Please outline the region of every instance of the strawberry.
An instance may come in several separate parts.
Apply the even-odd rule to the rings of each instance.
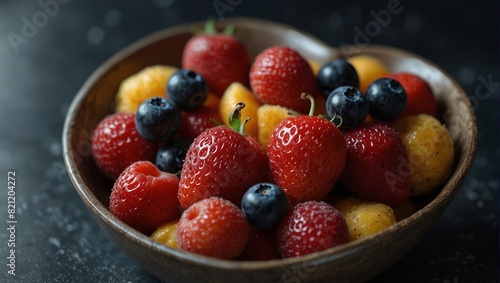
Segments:
[[[320,251],[349,242],[349,234],[347,225],[341,213],[331,205],[324,202],[312,201],[305,202],[297,204],[287,215],[280,225],[277,232],[277,243],[280,254],[284,258],[295,257]]]
[[[146,140],[140,136],[136,129],[135,120],[135,114],[131,113],[116,113],[106,117],[98,124],[91,137],[91,148],[93,157],[97,166],[107,178],[114,181],[125,168],[134,162],[142,160],[154,161],[157,148],[157,144]]]
[[[187,152],[181,172],[180,184],[178,196],[183,209],[202,199],[214,196],[218,196],[229,200],[239,206],[243,195],[250,186],[257,183],[268,181],[268,163],[266,154],[256,140],[226,126],[217,126],[206,130],[196,137]],[[245,105],[239,105],[232,116],[236,117],[234,127],[243,131],[244,126],[239,126],[240,110]]]
[[[361,125],[346,132],[345,135],[347,146],[347,154],[346,165],[341,180],[347,189],[357,197],[364,198],[373,201],[381,202],[391,206],[401,204],[409,198],[410,192],[410,178],[411,176],[408,156],[404,145],[395,130],[379,122],[370,122]]]
[[[202,76],[205,80],[209,90],[220,96],[224,93],[225,89],[232,83],[236,81],[248,86],[248,74],[251,63],[251,58],[245,45],[237,38],[229,34],[217,34],[215,27],[215,23],[210,21],[205,28],[206,33],[196,35],[189,39],[184,48],[182,58],[182,67],[196,72]]]
[[[212,127],[216,126],[216,123],[221,121],[219,113],[216,109],[207,106],[203,106],[197,110],[191,111],[183,111],[181,118],[181,124],[179,130],[179,136],[186,137],[192,139],[196,138],[200,134],[205,130]]]
[[[401,117],[411,115],[424,114],[428,114],[438,118],[439,112],[439,105],[434,96],[432,90],[427,82],[418,76],[413,74],[407,73],[397,73],[388,75],[387,77],[398,81],[402,85],[406,92],[407,96],[407,106]]]
[[[247,243],[249,235],[249,225],[246,221],[241,210],[228,200],[216,197],[211,197],[202,200],[194,204],[187,209],[182,214],[177,227],[176,236],[178,244],[180,249],[209,256],[225,259],[234,259],[241,253]]]
[[[319,91],[314,73],[308,63],[297,51],[285,46],[275,46],[264,50],[256,57],[250,71],[250,83],[252,90],[258,99],[264,104],[278,105],[284,107],[289,108],[304,114],[308,112],[309,108],[308,102],[301,99],[301,93],[305,92],[315,96],[319,96]]]
[[[343,133],[330,121],[318,116],[310,116],[300,115],[286,118],[277,125],[269,138],[268,151],[269,162],[273,179],[285,192],[290,201],[297,203],[312,200],[320,200],[324,198],[339,178],[344,167],[347,149]]]
[[[163,172],[156,168],[154,164],[148,161],[138,161],[129,166],[123,171],[115,182],[111,192],[109,208],[112,213],[121,220],[135,229],[147,235],[151,235],[158,227],[174,219],[180,215],[179,204],[177,197],[177,193],[179,180],[176,176],[170,173]]]

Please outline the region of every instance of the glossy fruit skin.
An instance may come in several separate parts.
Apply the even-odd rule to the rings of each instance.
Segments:
[[[256,183],[265,182],[269,180],[268,163],[266,155],[256,140],[245,136],[225,126],[218,126],[206,130],[195,139],[187,152],[181,173],[179,192],[178,197],[183,208],[187,208],[194,203],[205,198],[216,196],[227,199],[240,206],[242,197],[249,187]]]
[[[454,143],[449,132],[441,122],[432,116],[427,114],[420,114],[418,115],[410,115],[402,118],[395,122],[393,126],[396,130],[404,145],[408,153],[411,170],[411,180],[412,196],[420,196],[437,189],[444,184],[453,170],[454,156]]]
[[[387,75],[387,77],[397,80],[402,85],[406,92],[407,96],[407,106],[402,116],[414,115],[423,114],[427,114],[433,116],[437,118],[439,114],[439,105],[435,98],[432,90],[429,84],[423,79],[417,75],[409,73],[397,73]]]
[[[245,107],[241,111],[241,120],[244,121],[245,119],[250,118],[245,127],[245,133],[256,139],[258,138],[258,125],[257,108],[261,105],[252,92],[252,91],[242,84],[238,82],[232,82],[227,88],[220,100],[219,106],[218,108],[222,123],[230,127],[230,125],[228,117],[235,107],[237,103],[241,102],[245,103]]]
[[[275,46],[264,50],[256,57],[252,65],[250,73],[250,82],[251,88],[256,97],[264,104],[268,104],[277,105],[292,109],[303,114],[308,113],[310,104],[308,100],[301,99],[301,94],[305,92],[313,96],[319,96],[319,91],[314,73],[308,63],[297,51],[285,46]]]
[[[135,118],[137,130],[142,137],[148,140],[156,142],[168,142],[176,135],[180,125],[181,115],[180,109],[173,101],[160,97],[155,97],[147,100],[142,103],[137,110]]]
[[[356,69],[360,83],[359,88],[362,93],[366,93],[367,88],[371,83],[377,79],[387,76],[389,73],[388,67],[379,59],[373,56],[369,55],[356,55],[348,59],[348,62]]]
[[[369,110],[369,105],[365,95],[360,92],[357,88],[347,86],[343,86],[337,88],[331,92],[326,101],[326,110],[330,119],[340,116],[341,118],[341,123],[339,127],[340,130],[345,131],[360,125],[367,117]]]
[[[135,118],[135,114],[131,113],[116,113],[108,116],[101,120],[92,134],[91,141],[91,147],[92,155],[97,166],[104,175],[109,179],[115,181],[123,170],[136,161],[145,160],[153,162],[156,154],[157,144],[146,140],[140,136],[136,129]]]
[[[381,78],[376,80],[367,87],[366,95],[369,105],[369,111],[371,115],[374,118],[380,121],[391,121],[396,119],[403,113],[406,108],[407,102],[407,96],[405,90],[399,82],[393,79],[387,78]]]
[[[177,138],[172,141],[161,146],[158,150],[156,154],[155,164],[158,169],[164,172],[168,172],[174,174],[180,173],[187,151],[192,142],[192,139],[181,138]]]
[[[175,175],[163,172],[157,169],[154,164],[148,161],[139,161],[129,166],[123,171],[115,182],[111,191],[109,208],[114,215],[135,229],[149,236],[160,226],[180,216],[179,203],[177,197],[177,192],[179,179]]]
[[[268,151],[269,162],[273,179],[285,192],[289,200],[296,203],[312,200],[320,200],[324,198],[342,173],[345,164],[346,154],[346,144],[342,132],[330,121],[317,116],[302,116],[288,117],[278,124],[274,130],[269,140]]]
[[[177,227],[177,241],[180,249],[208,256],[225,259],[234,259],[242,252],[248,241],[250,227],[239,208],[229,201],[218,197],[212,197],[202,200],[194,204],[187,209],[182,214]]]
[[[345,135],[347,146],[347,156],[345,168],[342,174],[341,181],[348,190],[355,196],[361,198],[386,204],[391,206],[400,204],[408,200],[410,193],[410,171],[408,155],[404,146],[395,130],[380,122],[368,122],[346,132]]]
[[[288,200],[283,190],[277,185],[270,183],[261,183],[251,186],[243,196],[241,204],[241,209],[249,224],[258,228],[267,229],[277,227],[288,211]]]
[[[191,70],[186,69],[182,69],[175,72],[169,79],[166,87],[167,97],[171,100],[182,110],[191,111],[200,108],[204,103],[208,94],[208,89],[205,81],[202,76]]]
[[[312,201],[297,204],[287,215],[280,225],[277,232],[277,243],[280,254],[283,258],[296,257],[328,249],[348,242],[349,238],[347,225],[341,213],[331,205],[324,202]]]
[[[171,248],[178,248],[178,245],[176,237],[177,226],[179,221],[179,217],[175,219],[162,225],[158,228],[152,233],[151,238],[160,242]]]
[[[283,120],[291,116],[292,110],[276,105],[265,104],[260,106],[257,110],[258,122],[258,140],[262,147],[267,153],[269,139],[275,127]]]
[[[349,237],[350,241],[367,237],[377,233],[397,223],[397,221],[393,209],[388,205],[380,203],[352,197],[343,197],[334,203],[334,207],[340,211],[346,221],[349,231]]]
[[[239,40],[233,36],[221,34],[212,35],[203,34],[192,37],[186,44],[182,56],[182,67],[196,72],[202,76],[205,80],[209,90],[221,97],[225,90],[231,83],[236,81],[248,86],[249,82],[248,74],[251,64],[251,58],[245,45]]]
[[[179,128],[179,136],[187,138],[194,139],[204,131],[209,128],[217,126],[221,122],[221,118],[217,109],[207,106],[203,106],[197,110],[191,111],[183,111],[181,115],[181,124]]]
[[[350,86],[355,88],[359,88],[359,79],[356,71],[354,67],[349,63],[345,60],[341,59],[336,59],[325,64],[321,67],[317,75],[317,83],[322,94],[326,99],[332,91],[339,87],[344,86]]]
[[[166,97],[166,92],[165,87],[171,75],[177,71],[177,67],[166,65],[151,65],[131,75],[121,82],[116,98],[116,106],[115,108],[116,112],[136,113],[137,110],[141,103],[150,98],[157,97]]]

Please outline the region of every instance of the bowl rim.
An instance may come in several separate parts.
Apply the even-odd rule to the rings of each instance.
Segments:
[[[130,238],[141,245],[176,258],[176,260],[192,263],[202,266],[230,270],[238,270],[242,269],[253,271],[275,268],[283,268],[312,261],[318,264],[334,260],[368,247],[371,243],[381,241],[389,234],[395,233],[410,223],[431,214],[434,206],[450,201],[463,182],[472,166],[477,147],[477,124],[474,111],[469,100],[464,98],[466,109],[472,120],[471,136],[470,145],[466,150],[461,158],[461,168],[465,170],[460,173],[458,165],[441,190],[431,201],[412,215],[385,229],[371,236],[322,251],[298,257],[271,260],[257,261],[227,260],[210,257],[168,247],[133,229],[113,215],[95,196],[83,182],[83,178],[77,170],[76,160],[71,145],[76,115],[81,108],[88,92],[93,86],[96,81],[124,59],[136,52],[166,37],[184,33],[192,27],[204,24],[204,22],[198,21],[178,25],[162,29],[139,39],[119,51],[101,64],[85,81],[73,99],[69,108],[64,122],[62,136],[63,158],[69,177],[80,197],[95,216],[101,219],[114,230]],[[308,33],[296,28],[280,23],[263,19],[243,17],[225,18],[221,24],[230,23],[236,26],[242,25],[247,27],[264,25],[298,33],[324,45],[327,44]],[[454,79],[441,68],[428,60],[408,51],[393,47],[382,45],[370,45],[363,48],[363,52],[383,52],[398,53],[421,61],[435,68],[445,76],[451,83],[453,88],[459,92],[459,96],[463,98],[467,97],[464,91]]]

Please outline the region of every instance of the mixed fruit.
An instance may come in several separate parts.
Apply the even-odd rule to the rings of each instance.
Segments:
[[[339,58],[321,65],[305,58],[297,51],[287,46],[273,46],[262,51],[252,59],[246,47],[237,37],[227,33],[219,33],[210,25],[206,33],[192,36],[184,47],[181,66],[149,66],[123,81],[116,96],[116,112],[103,119],[94,130],[92,137],[92,153],[97,166],[107,178],[114,182],[111,192],[109,208],[114,215],[133,228],[170,247],[218,258],[244,260],[265,260],[300,256],[340,245],[375,234],[409,216],[419,208],[413,200],[437,190],[447,181],[453,167],[454,145],[449,133],[439,119],[439,105],[428,83],[417,75],[409,73],[392,73],[383,62],[372,56],[360,55],[345,59]]]

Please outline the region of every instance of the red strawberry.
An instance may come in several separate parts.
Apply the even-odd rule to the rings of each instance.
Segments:
[[[301,99],[301,94],[305,92],[317,97],[319,93],[316,78],[308,62],[296,51],[286,46],[275,46],[267,49],[260,53],[255,59],[250,71],[250,84],[253,91],[257,98],[263,103],[283,106],[294,110],[304,114],[308,112],[309,108],[308,101]]]
[[[220,96],[224,93],[225,89],[233,82],[237,81],[248,86],[248,74],[251,63],[251,58],[245,45],[234,36],[226,34],[216,34],[214,23],[208,22],[206,29],[207,34],[196,35],[189,40],[184,48],[182,59],[182,68],[190,69],[201,75],[205,80],[209,90]]]
[[[154,164],[148,161],[138,161],[126,168],[120,175],[114,184],[111,192],[110,201],[110,210],[115,216],[135,229],[149,236],[153,232],[160,226],[176,218],[180,215],[179,204],[177,197],[179,179],[174,175],[169,173],[163,172],[156,168]]]
[[[229,200],[239,206],[243,195],[250,186],[260,182],[268,181],[268,163],[266,154],[256,140],[225,126],[219,126],[208,129],[196,137],[188,150],[181,172],[180,184],[178,196],[183,209],[202,199],[214,196],[218,196]]]
[[[397,80],[402,85],[406,92],[407,96],[407,106],[401,117],[409,115],[415,115],[425,113],[433,116],[438,118],[439,110],[439,105],[434,96],[432,90],[426,81],[416,75],[408,73],[389,74],[387,77]]]
[[[224,199],[216,197],[211,197],[200,201],[194,204],[184,211],[178,223],[176,234],[177,241],[180,249],[209,256],[225,259],[234,259],[242,252],[247,242],[249,234],[249,226],[240,209],[230,202]]]
[[[388,205],[397,205],[402,203],[408,199],[410,194],[410,169],[408,157],[405,147],[395,131],[395,130],[379,122],[368,122],[348,131],[345,134],[347,145],[347,156],[346,165],[341,180],[347,189],[356,196],[370,200],[384,203]]]
[[[218,110],[207,106],[203,106],[197,110],[191,111],[185,111],[182,113],[181,124],[179,131],[179,136],[186,137],[192,139],[196,138],[200,134],[205,130],[212,127],[216,126],[215,121],[220,123],[222,121],[219,114]]]
[[[268,155],[272,175],[275,181],[285,192],[290,201],[297,203],[312,200],[320,200],[324,198],[339,178],[345,165],[346,153],[346,144],[342,132],[330,121],[318,116],[301,116],[288,117],[277,125],[270,136],[268,147]]]
[[[250,225],[250,232],[247,244],[242,252],[238,257],[239,260],[268,260],[277,259],[281,258],[281,257],[277,248],[277,244],[276,229],[259,229],[254,227]]]
[[[126,167],[135,162],[141,160],[154,161],[158,144],[153,143],[142,138],[136,129],[135,120],[135,114],[131,113],[115,113],[104,118],[98,125],[92,135],[92,154],[97,166],[104,174],[108,179],[115,180]]]
[[[349,242],[348,228],[345,220],[340,212],[331,205],[324,202],[310,201],[298,204],[287,215],[281,223],[278,229],[277,235],[278,239],[278,248],[280,253],[283,258],[295,257],[320,251]]]

